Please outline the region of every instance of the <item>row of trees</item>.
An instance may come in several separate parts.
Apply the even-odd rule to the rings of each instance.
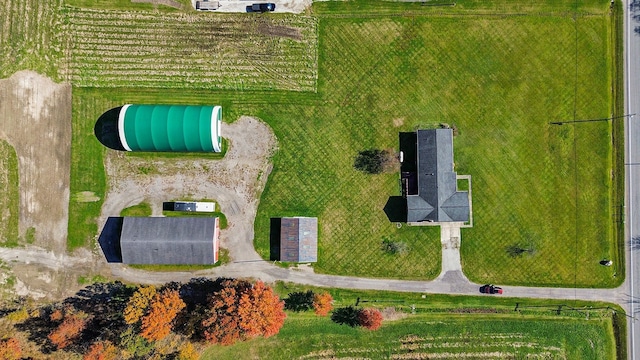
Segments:
[[[333,298],[328,292],[316,293],[310,290],[290,293],[283,302],[270,287],[259,281],[255,283],[239,279],[215,279],[197,278],[185,283],[169,283],[162,286],[127,286],[119,282],[91,285],[64,301],[43,307],[20,308],[5,317],[18,331],[19,336],[0,340],[0,359],[22,359],[52,353],[64,358],[73,353],[82,355],[84,360],[155,359],[195,360],[199,358],[199,352],[209,344],[227,345],[261,336],[268,337],[278,333],[286,318],[285,309],[292,311],[313,311],[319,316],[331,315],[331,320],[337,323],[377,330],[383,321],[379,310],[348,307],[333,310]]]
[[[284,303],[270,287],[259,281],[254,284],[248,281],[239,279],[210,279],[198,278],[185,283],[170,283],[160,287],[150,286],[130,287],[119,282],[104,284],[94,284],[82,290],[75,296],[64,301],[31,311],[17,310],[23,315],[13,326],[27,335],[30,345],[45,354],[60,351],[83,354],[85,360],[131,359],[129,358],[193,360],[199,358],[199,350],[212,343],[226,345],[260,336],[267,337],[277,334],[285,321]],[[0,359],[19,359],[24,355],[17,338],[10,338],[0,341]]]
[[[370,330],[376,330],[381,326],[383,318],[382,313],[378,310],[374,308],[358,308],[351,306],[335,309],[331,316],[331,320],[339,324],[343,324],[355,327],[361,326]],[[333,297],[328,293],[317,294],[310,290],[304,292],[297,292],[289,293],[285,301],[285,309],[293,311],[308,311],[313,309],[316,314],[320,316],[326,316],[333,308]]]

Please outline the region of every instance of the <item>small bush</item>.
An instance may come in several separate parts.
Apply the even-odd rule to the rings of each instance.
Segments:
[[[331,316],[332,321],[341,325],[347,325],[353,327],[359,326],[359,316],[360,310],[352,306],[347,306],[349,307],[344,307],[334,310]]]
[[[376,330],[380,327],[382,323],[383,317],[380,311],[374,308],[367,308],[363,309],[359,312],[358,319],[359,325],[366,328],[370,330]]]
[[[535,252],[535,248],[531,245],[525,246],[518,244],[512,244],[506,248],[506,252],[510,257],[515,258],[522,256],[524,254],[533,255]]]
[[[383,172],[385,168],[389,167],[392,163],[393,156],[389,151],[385,150],[373,149],[368,150],[360,151],[356,157],[354,163],[354,167],[356,170],[364,172],[370,174],[379,174]]]
[[[407,244],[403,242],[399,241],[393,241],[388,239],[384,239],[381,244],[381,249],[385,252],[393,255],[397,254],[404,255],[409,252],[409,248]]]
[[[315,314],[319,316],[326,316],[332,310],[333,306],[332,307],[333,300],[332,295],[326,292],[321,294],[314,294],[313,306]]]
[[[307,311],[314,308],[314,292],[311,290],[304,292],[303,291],[297,292],[289,293],[287,298],[285,300],[285,309],[297,312]]]

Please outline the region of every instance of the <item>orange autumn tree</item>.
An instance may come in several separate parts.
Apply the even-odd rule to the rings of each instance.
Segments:
[[[367,308],[359,311],[358,316],[358,325],[362,326],[370,330],[376,330],[380,327],[382,323],[383,317],[380,311],[374,308]]]
[[[83,360],[114,360],[118,359],[119,355],[118,350],[110,341],[101,341],[95,343],[91,345],[87,353],[84,355]]]
[[[278,295],[273,292],[273,289],[265,285],[262,281],[258,281],[255,285],[241,296],[238,309],[238,313],[241,319],[240,326],[249,338],[261,335],[268,337],[277,334],[284,323],[286,316],[284,312],[284,301],[281,301]]]
[[[213,294],[209,302],[208,317],[202,321],[203,335],[208,341],[225,345],[232,344],[239,340],[249,339],[260,335],[267,337],[277,334],[284,323],[286,316],[284,312],[284,304],[270,287],[259,281],[254,285],[245,280],[225,280],[221,283],[222,289]]]
[[[48,339],[59,349],[62,349],[68,346],[81,335],[87,324],[88,320],[88,315],[82,311],[74,312],[70,310],[66,310],[64,313],[64,317],[61,324],[48,335]]]
[[[314,294],[313,306],[315,314],[319,316],[326,316],[332,310],[333,306],[332,307],[333,300],[332,295],[327,292],[320,294]]]
[[[166,289],[161,292],[155,294],[150,303],[148,313],[142,317],[141,324],[141,331],[140,335],[148,341],[154,341],[164,339],[170,332],[172,327],[172,323],[178,313],[186,306],[185,302],[181,299],[177,290]]]
[[[22,358],[22,351],[19,343],[17,339],[13,338],[9,338],[0,340],[0,359],[7,360],[18,360]]]

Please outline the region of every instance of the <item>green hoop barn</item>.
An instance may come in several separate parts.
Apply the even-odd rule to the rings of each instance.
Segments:
[[[95,133],[99,140],[106,146],[117,150],[151,152],[221,152],[221,138],[220,134],[222,111],[221,106],[163,105],[142,105],[129,104],[109,110],[100,117],[95,127]]]

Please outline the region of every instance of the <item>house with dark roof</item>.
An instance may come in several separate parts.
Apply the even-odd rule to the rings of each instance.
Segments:
[[[218,261],[219,243],[219,219],[215,217],[124,217],[120,238],[120,243],[123,263],[128,264],[214,264]]]
[[[454,170],[453,151],[453,133],[451,129],[431,129],[429,130],[419,130],[414,133],[400,133],[402,155],[401,174],[402,192],[407,204],[407,223],[414,223],[431,222],[435,223],[446,222],[469,222],[470,210],[470,203],[468,191],[457,191],[457,175]]]
[[[291,262],[317,262],[317,237],[318,227],[317,218],[313,217],[286,217],[281,219],[280,226],[280,261]]]

